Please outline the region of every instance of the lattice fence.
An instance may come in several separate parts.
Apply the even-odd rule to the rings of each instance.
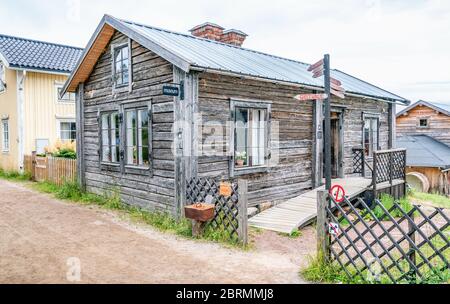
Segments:
[[[215,217],[207,224],[214,228],[226,231],[232,240],[237,240],[246,244],[247,240],[247,185],[246,181],[228,181],[231,185],[231,196],[226,196],[220,195],[220,183],[222,182],[212,178],[191,178],[187,183],[186,203],[189,205],[197,203],[207,203],[214,204],[216,208],[215,213]]]
[[[398,150],[376,151],[374,153],[374,177],[376,184],[381,183],[398,179],[405,179],[406,155],[406,149],[396,149]]]
[[[360,148],[353,148],[353,173],[362,174],[364,173],[364,149]]]
[[[392,207],[386,207],[380,200],[376,199],[370,208],[362,198],[352,205],[347,199],[343,204],[336,204],[331,196],[329,202],[324,199],[319,204],[318,228],[319,235],[327,235],[319,238],[326,255],[332,263],[339,265],[345,272],[349,278],[375,283],[404,283],[447,282],[450,278],[450,224],[448,211],[438,208],[406,205],[394,202]],[[322,197],[327,198],[326,192]]]

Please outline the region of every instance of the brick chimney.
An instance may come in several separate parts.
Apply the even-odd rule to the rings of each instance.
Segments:
[[[220,41],[224,43],[225,43],[241,47],[243,43],[248,35],[241,31],[233,29],[231,29],[223,32],[222,36]]]
[[[220,41],[221,38],[223,33],[224,28],[216,24],[208,22],[206,22],[191,29],[190,31],[193,36],[212,40],[219,41]]]
[[[242,46],[243,43],[248,35],[241,31],[233,29],[228,30],[224,31],[224,28],[214,23],[206,22],[191,29],[190,31],[193,36],[212,40],[217,41],[236,46]]]

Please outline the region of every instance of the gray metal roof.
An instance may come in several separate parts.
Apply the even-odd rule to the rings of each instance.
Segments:
[[[195,37],[158,28],[117,19],[108,16],[132,31],[138,33],[150,41],[159,45],[164,49],[187,61],[191,67],[198,67],[217,71],[221,71],[286,82],[323,88],[323,78],[314,79],[311,72],[307,71],[309,64],[272,55],[215,41]],[[338,70],[332,70],[332,76],[342,82],[346,92],[393,101],[399,101],[405,103],[409,103],[406,99]]]
[[[74,68],[83,51],[82,49],[74,47],[51,43],[15,37],[4,35],[0,35],[0,53],[8,66],[13,68],[38,70],[61,73],[70,73]]]
[[[450,168],[450,147],[443,143],[427,135],[410,135],[397,138],[397,148],[407,148],[407,166],[426,167],[434,167],[444,169]]]
[[[437,111],[446,115],[450,116],[450,104],[439,103],[426,101],[422,100],[420,100],[415,103],[412,104],[406,108],[398,112],[396,115],[398,117],[408,112],[412,109],[418,106],[426,106]]]

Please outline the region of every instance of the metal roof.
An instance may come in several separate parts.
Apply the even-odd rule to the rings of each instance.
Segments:
[[[420,100],[415,103],[412,104],[406,108],[400,111],[396,114],[397,117],[401,116],[418,106],[426,106],[437,111],[446,115],[450,116],[450,104],[438,103],[434,102],[430,102],[422,100]]]
[[[193,67],[234,73],[262,78],[323,88],[323,78],[313,78],[312,73],[307,71],[309,64],[272,55],[211,40],[191,36],[150,26],[135,23],[113,18],[127,28],[158,44],[166,50],[183,58]],[[398,101],[404,103],[410,103],[406,99],[338,70],[331,71],[332,77],[341,81],[346,92],[393,101]]]
[[[15,37],[4,35],[0,35],[0,58],[6,61],[6,65],[12,68],[38,70],[50,72],[64,73],[69,74],[75,67],[77,62],[83,51],[83,49],[74,47],[51,43]]]
[[[443,143],[427,135],[410,135],[397,138],[397,148],[407,148],[407,166],[426,167],[435,167],[443,169],[447,169],[450,168],[450,147]]]

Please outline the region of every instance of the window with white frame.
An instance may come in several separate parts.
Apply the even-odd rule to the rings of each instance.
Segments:
[[[68,92],[62,96],[61,95],[62,90],[62,86],[58,86],[57,89],[57,100],[60,102],[75,102],[76,98],[76,94],[71,92]]]
[[[130,79],[130,52],[128,44],[127,44],[116,47],[113,48],[113,73],[114,87],[117,88],[121,87],[128,86]]]
[[[259,167],[265,167],[268,155],[268,130],[270,106],[265,103],[245,103],[235,102],[234,111],[234,169],[241,169]]]
[[[73,121],[63,121],[59,122],[60,129],[59,130],[59,134],[61,141],[66,142],[71,141],[75,141],[76,139],[76,123]]]
[[[126,160],[126,165],[145,167],[149,167],[150,160],[149,141],[149,111],[147,107],[144,108],[130,109],[125,110],[126,136],[125,146]]]
[[[9,142],[10,143],[9,139],[10,135],[9,128],[9,120],[2,120],[2,151],[4,152],[8,152],[10,148]]]
[[[364,119],[364,126],[363,141],[365,153],[366,156],[371,157],[373,156],[373,152],[378,150],[379,146],[379,118],[376,116],[365,116]]]
[[[6,87],[6,73],[4,64],[1,61],[0,63],[0,92],[1,92],[5,91]]]
[[[102,162],[115,163],[120,163],[120,117],[118,112],[111,112],[109,113],[103,113],[101,116],[101,141],[102,145],[101,154],[101,158]]]

